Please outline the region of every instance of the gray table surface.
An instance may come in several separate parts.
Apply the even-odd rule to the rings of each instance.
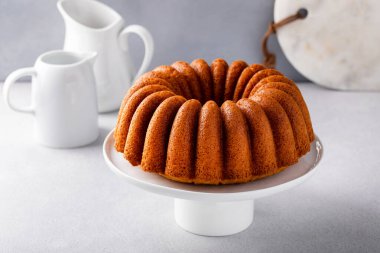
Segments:
[[[176,225],[173,216],[173,199],[146,192],[130,185],[107,168],[102,156],[102,141],[115,124],[116,113],[101,115],[99,121],[101,136],[95,143],[83,148],[63,150],[51,149],[37,145],[33,140],[33,116],[10,111],[1,98],[0,105],[0,252],[380,252],[380,93],[341,92],[329,90],[313,85],[301,84],[300,87],[309,106],[315,130],[324,144],[325,152],[318,172],[305,183],[291,190],[256,201],[255,220],[247,230],[233,236],[216,238],[197,236],[184,231]],[[18,84],[13,92],[16,102],[28,103],[29,85]]]

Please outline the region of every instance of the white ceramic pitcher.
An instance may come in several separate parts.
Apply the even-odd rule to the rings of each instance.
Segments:
[[[99,134],[98,123],[98,116],[95,81],[93,70],[93,65],[96,56],[96,52],[90,53],[77,53],[58,50],[45,53],[38,57],[34,67],[24,68],[15,71],[10,74],[5,81],[4,86],[4,97],[7,105],[12,109],[19,112],[29,113],[35,116],[35,137],[38,142],[49,147],[62,148],[68,148],[86,145],[96,140]],[[10,90],[17,80],[24,76],[32,76],[31,104],[28,106],[15,105],[10,96]]]
[[[109,7],[102,3],[92,0],[60,0],[57,5],[60,12],[64,19],[66,30],[64,45],[64,50],[75,51],[96,51],[98,55],[94,68],[97,85],[98,104],[99,112],[108,112],[118,109],[123,97],[135,78],[145,71],[152,59],[154,47],[153,40],[148,30],[141,26],[137,25],[132,25],[125,27],[124,20],[119,14]],[[141,37],[145,47],[145,54],[141,66],[135,75],[134,68],[130,58],[127,38],[130,33],[136,34]]]

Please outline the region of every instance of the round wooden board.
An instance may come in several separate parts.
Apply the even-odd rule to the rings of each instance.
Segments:
[[[274,16],[275,22],[295,13],[301,8],[307,9],[309,15],[304,19],[295,21],[277,30],[277,34],[280,45],[288,60],[299,72],[312,81],[326,87],[344,90],[380,90],[380,0],[337,0],[333,1],[307,0],[275,0]]]

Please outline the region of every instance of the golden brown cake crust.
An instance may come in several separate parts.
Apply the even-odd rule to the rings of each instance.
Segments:
[[[181,95],[183,94],[179,86],[175,83],[170,82],[170,79],[168,80],[158,77],[159,76],[165,77],[164,76],[151,71],[142,75],[135,83],[131,88],[127,94],[131,95],[138,90],[143,87],[151,85],[161,85],[167,87],[172,91],[177,94]]]
[[[216,58],[212,63],[211,66],[211,70],[213,81],[213,87],[214,101],[219,105],[221,105],[223,101],[225,85],[227,72],[228,70],[228,66],[227,62],[220,58]]]
[[[195,71],[187,62],[183,61],[177,61],[170,65],[187,78],[188,84],[190,85],[190,89],[193,95],[193,97],[191,98],[197,99],[202,102],[203,102],[203,98],[200,81],[199,82],[197,74]]]
[[[253,64],[248,67],[244,69],[239,78],[234,92],[233,101],[236,102],[240,99],[241,99],[244,91],[246,87],[248,82],[249,82],[253,75],[260,71],[265,69],[265,67],[259,64]]]
[[[236,183],[249,181],[252,176],[253,169],[248,128],[243,114],[234,102],[230,101],[225,101],[221,107],[221,111],[223,124],[223,132],[224,160],[225,164],[223,172],[223,179]]]
[[[250,95],[253,95],[255,91],[257,86],[262,84],[276,82],[280,82],[289,84],[294,86],[297,87],[295,83],[291,80],[285,76],[281,74],[282,75],[271,75],[264,78],[259,81],[260,82],[256,84],[251,91]]]
[[[190,64],[197,74],[199,79],[202,84],[202,89],[204,102],[208,101],[213,99],[213,90],[212,77],[210,67],[206,61],[202,59],[196,59]]]
[[[130,99],[126,100],[127,104],[120,113],[121,116],[114,133],[115,143],[115,147],[118,152],[123,152],[130,124],[133,116],[137,108],[144,99],[148,96],[159,91],[170,91],[167,87],[160,85],[149,85],[142,88],[133,93]]]
[[[278,102],[282,107],[285,111],[289,119],[291,124],[298,153],[299,157],[305,154],[310,150],[310,144],[307,129],[302,113],[294,99],[289,95],[283,91],[272,88],[267,89],[261,89],[255,94],[266,94],[270,96]]]
[[[266,68],[257,64],[248,65],[243,61],[235,61],[229,66],[223,59],[217,58],[209,65],[202,59],[195,60],[190,64],[180,60],[169,66],[160,66],[140,77],[125,96],[120,108],[114,134],[116,150],[124,153],[124,157],[133,165],[138,165],[145,171],[159,174],[171,180],[187,183],[204,184],[228,184],[249,182],[278,173],[294,163],[310,150],[310,144],[315,139],[308,109],[300,91],[294,82],[275,70]]]
[[[291,96],[295,100],[299,107],[303,115],[307,129],[309,137],[310,142],[314,141],[314,134],[312,126],[312,124],[309,112],[306,104],[301,93],[297,87],[295,86],[290,85],[286,83],[276,82],[272,82],[274,83],[265,83],[259,86],[258,89],[262,89],[273,88],[281,90],[285,92]]]
[[[151,71],[147,72],[144,76],[145,77],[151,77],[163,79],[172,85],[172,86],[174,90],[173,91],[178,95],[184,96],[186,98],[191,98],[191,96],[189,88],[186,79],[182,76],[183,75],[170,66],[167,66],[163,65],[158,67],[157,67]]]
[[[265,174],[274,174],[277,169],[276,152],[272,130],[268,119],[264,111],[260,105],[253,101],[249,99],[240,99],[237,104],[240,109],[244,114],[251,133],[250,137],[252,154],[253,166],[253,176],[259,176]]]
[[[236,85],[240,76],[242,72],[248,65],[247,63],[241,60],[239,60],[232,62],[232,63],[228,70],[226,78],[225,90],[224,97],[224,101],[228,100],[232,100],[234,95]]]
[[[280,167],[288,166],[297,162],[299,157],[296,149],[294,137],[290,122],[288,117],[286,113],[279,103],[268,95],[264,94],[256,94],[250,98],[261,106],[266,114],[270,123],[273,135],[276,148],[277,165]]]
[[[129,89],[127,93],[123,99],[120,107],[117,120],[117,124],[119,123],[121,115],[125,106],[125,105],[131,96],[138,90],[146,86],[155,85],[159,85],[167,87],[170,90],[176,93],[176,94],[180,94],[181,91],[177,89],[170,83],[162,79],[158,78],[154,78],[148,77],[150,72],[144,74],[139,78],[137,79],[133,86]]]
[[[163,65],[158,67],[157,67],[151,72],[155,75],[157,75],[163,79],[167,80],[169,82],[181,88],[182,94],[185,98],[190,99],[194,96],[192,94],[188,83],[186,78],[179,72],[174,68],[170,66],[167,66]]]
[[[208,101],[202,108],[200,113],[197,133],[196,146],[195,171],[195,178],[193,182],[203,184],[217,184],[222,181],[223,159],[222,130],[222,122],[220,110],[217,104],[213,101]]]
[[[247,85],[242,96],[242,98],[248,98],[251,92],[251,91],[259,81],[266,77],[273,75],[282,75],[280,72],[274,69],[265,69],[260,71],[259,71],[252,76]]]
[[[193,179],[194,175],[195,153],[195,144],[194,139],[196,138],[196,134],[198,122],[198,115],[201,109],[201,104],[198,100],[192,99],[185,102],[178,111],[173,123],[170,134],[168,145],[165,175],[174,178],[185,180]]]
[[[127,137],[124,150],[124,156],[131,164],[135,166],[141,163],[142,154],[144,146],[144,142],[147,129],[151,118],[154,112],[161,102],[170,97],[176,95],[172,92],[168,91],[159,91],[148,96],[142,101],[133,115]]]
[[[143,170],[151,172],[160,173],[164,173],[166,164],[167,143],[168,143],[171,126],[178,111],[182,104],[186,102],[185,98],[181,96],[173,96],[168,98],[160,104],[154,113],[148,127],[145,139],[143,152],[141,166]]]

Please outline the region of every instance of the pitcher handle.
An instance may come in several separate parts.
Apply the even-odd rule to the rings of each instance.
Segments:
[[[143,73],[146,71],[152,59],[154,51],[154,42],[152,37],[150,33],[145,27],[138,25],[129,25],[122,30],[119,35],[119,40],[123,40],[120,44],[121,48],[124,50],[128,50],[128,46],[127,39],[129,34],[133,33],[138,35],[142,40],[144,44],[145,50],[144,58],[143,59],[142,63],[135,76],[134,79],[135,80]]]
[[[12,103],[10,99],[10,90],[11,86],[15,84],[18,79],[25,76],[33,76],[35,77],[37,73],[35,69],[32,67],[28,68],[23,68],[15,71],[10,74],[6,79],[4,83],[3,92],[5,101],[9,108],[16,111],[26,113],[34,113],[34,110],[33,105],[25,106],[17,106]]]

